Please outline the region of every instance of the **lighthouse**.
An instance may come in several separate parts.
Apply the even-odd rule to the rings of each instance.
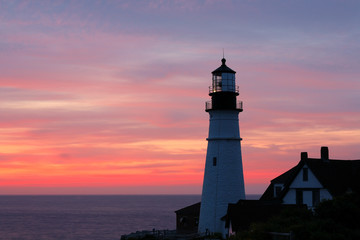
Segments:
[[[243,173],[241,147],[241,140],[239,128],[239,113],[243,111],[242,102],[237,100],[239,93],[239,89],[235,82],[235,74],[237,73],[226,65],[226,58],[221,59],[221,66],[212,72],[212,83],[209,89],[209,96],[211,96],[211,101],[206,102],[205,110],[209,113],[209,132],[207,140],[208,142],[204,176],[202,193],[200,214],[198,230],[200,234],[211,233],[221,233],[224,237],[225,233],[225,221],[220,219],[226,215],[228,203],[235,203],[241,199],[245,199],[245,194]]]

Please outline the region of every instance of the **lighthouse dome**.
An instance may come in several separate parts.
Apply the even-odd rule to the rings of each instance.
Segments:
[[[226,59],[224,58],[222,60],[221,59],[222,65],[211,73],[214,75],[221,75],[221,73],[231,73],[235,74],[236,72],[227,66],[226,66],[225,62],[226,64]]]

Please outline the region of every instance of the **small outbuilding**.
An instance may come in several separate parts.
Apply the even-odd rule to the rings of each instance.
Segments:
[[[176,215],[176,230],[177,234],[193,234],[198,232],[200,209],[201,203],[199,202],[197,203],[175,211]]]

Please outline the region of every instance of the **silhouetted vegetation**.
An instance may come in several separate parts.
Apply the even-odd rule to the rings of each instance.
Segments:
[[[285,239],[289,239],[289,237],[281,236],[274,237],[270,232],[285,233],[292,233],[293,237],[292,239],[299,240],[356,240],[360,239],[360,194],[348,194],[346,195],[329,200],[321,202],[317,208],[313,211],[305,209],[286,209],[278,215],[263,223],[253,223],[248,231],[242,232],[232,237],[232,239],[245,240]]]
[[[153,235],[149,234],[144,235],[146,236],[136,237],[131,237],[126,240],[157,240],[157,237]]]

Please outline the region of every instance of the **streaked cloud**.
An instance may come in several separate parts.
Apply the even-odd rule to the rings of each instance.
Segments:
[[[320,146],[328,145],[333,158],[359,159],[359,124],[360,58],[359,3],[355,1],[290,1],[123,1],[119,2],[73,1],[43,2],[42,1],[0,1],[0,189],[4,194],[65,193],[200,193],[207,144],[208,116],[204,109],[204,102],[209,100],[208,89],[211,79],[211,71],[219,66],[223,47],[228,65],[237,71],[237,82],[240,87],[240,99],[244,101],[244,111],[240,116],[246,189],[247,193],[261,193],[271,179],[296,164],[302,151],[308,151],[311,156],[318,157]]]

